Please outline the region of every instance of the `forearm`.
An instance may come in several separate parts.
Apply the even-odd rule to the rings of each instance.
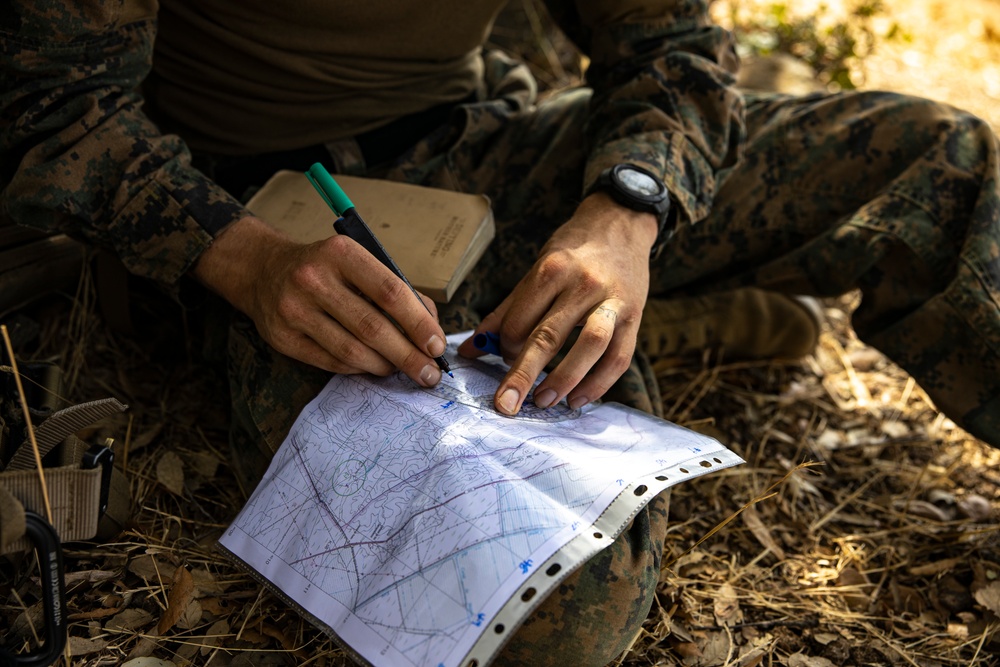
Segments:
[[[273,275],[278,268],[275,264],[292,264],[294,255],[301,252],[302,246],[293,242],[277,230],[255,217],[249,216],[241,219],[224,230],[214,243],[199,256],[190,273],[194,278],[225,299],[240,311],[253,315],[258,311],[258,286],[262,276]]]
[[[40,17],[33,3],[16,1],[12,10],[20,25],[0,27],[0,211],[15,223],[62,231],[115,252],[132,272],[170,284],[185,274],[223,228],[248,214],[242,206],[190,166],[187,148],[176,136],[163,136],[141,111],[141,99],[135,91],[150,68],[156,17],[141,14],[138,2],[128,2],[119,14],[98,1],[75,4],[60,18]],[[124,16],[130,21],[120,26],[114,22]]]
[[[553,14],[591,59],[587,80],[594,90],[587,130],[591,150],[583,185],[585,192],[603,170],[620,162],[633,163],[660,175],[681,209],[683,219],[697,221],[707,216],[715,191],[718,173],[738,161],[745,133],[743,98],[735,89],[732,75],[737,63],[732,35],[710,22],[706,2],[687,2],[679,0],[621,0],[612,4],[601,0],[546,0]]]

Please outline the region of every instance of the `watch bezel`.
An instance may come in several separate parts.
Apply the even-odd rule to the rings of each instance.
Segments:
[[[618,204],[634,210],[655,214],[658,221],[658,232],[656,241],[651,251],[651,258],[656,259],[662,252],[667,243],[676,232],[676,205],[666,185],[660,177],[644,168],[630,163],[620,163],[602,171],[592,191],[602,190],[608,193]],[[656,195],[646,195],[626,185],[619,174],[624,170],[631,170],[648,176],[661,188]]]
[[[665,184],[656,175],[641,167],[627,163],[622,163],[614,166],[610,169],[608,176],[615,189],[643,203],[647,203],[652,207],[651,212],[659,213],[659,205],[669,197]],[[625,171],[631,171],[645,176],[658,186],[659,190],[656,194],[648,195],[631,187],[620,174]]]

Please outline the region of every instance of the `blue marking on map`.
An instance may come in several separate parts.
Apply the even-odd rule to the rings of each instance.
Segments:
[[[441,405],[441,408],[444,409],[448,408],[455,404],[455,400],[451,400]]]
[[[480,612],[477,616],[476,620],[471,623],[476,627],[480,627],[485,620],[485,614],[481,613]]]
[[[533,565],[533,561],[529,559],[526,559],[519,564],[520,569],[521,569],[523,574],[527,574]]]

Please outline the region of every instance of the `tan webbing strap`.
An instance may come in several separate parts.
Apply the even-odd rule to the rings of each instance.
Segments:
[[[127,406],[112,397],[81,404],[70,407],[52,414],[35,429],[35,437],[42,458],[57,445],[61,443],[69,436],[101,419],[126,410]],[[30,442],[25,441],[16,451],[6,469],[10,471],[34,468],[34,456]]]
[[[101,510],[102,467],[83,469],[79,466],[86,448],[72,435],[99,420],[123,411],[128,407],[113,398],[109,398],[76,405],[54,413],[35,429],[35,436],[42,458],[59,444],[65,443],[72,448],[72,455],[66,460],[70,464],[44,469],[52,513],[52,525],[62,542],[89,539],[97,533]],[[32,547],[24,537],[24,509],[31,510],[44,515],[45,504],[30,442],[25,440],[15,453],[6,469],[0,473],[0,501],[10,497],[17,505],[0,505],[0,527],[3,531],[0,543],[0,554],[27,550]]]
[[[81,469],[79,465],[45,469],[46,481],[49,492],[53,518],[52,525],[62,542],[90,539],[97,533],[101,490],[102,468]],[[41,487],[36,470],[19,470],[0,473],[0,494],[4,489],[24,507],[37,512],[43,508]],[[24,530],[22,509],[20,537],[4,547],[0,553],[6,553],[30,550],[32,545],[23,536]],[[16,534],[12,525],[11,536]],[[6,523],[6,511],[2,517]]]
[[[23,505],[5,488],[0,484],[0,555],[8,553],[8,546],[24,536],[25,530],[25,518]]]

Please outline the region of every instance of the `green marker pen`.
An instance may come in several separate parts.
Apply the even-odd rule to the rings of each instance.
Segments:
[[[305,174],[308,179],[334,213],[339,217],[334,223],[334,228],[337,233],[348,237],[355,241],[388,268],[407,285],[421,304],[427,308],[422,299],[361,217],[351,200],[324,167],[319,163],[315,163]],[[452,377],[454,376],[447,361],[442,355],[434,359],[440,369]]]

